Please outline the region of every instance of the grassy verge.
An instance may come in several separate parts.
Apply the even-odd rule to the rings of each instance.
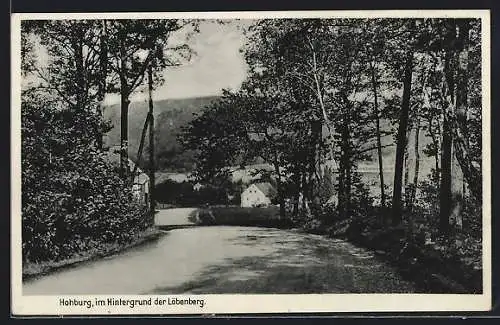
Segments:
[[[243,226],[273,227],[278,228],[288,228],[292,225],[288,220],[280,218],[278,207],[274,206],[258,208],[247,208],[236,206],[214,206],[207,209],[201,209],[195,219],[194,215],[192,221],[200,225],[220,225]]]
[[[399,269],[402,275],[415,281],[427,292],[440,293],[473,294],[478,294],[482,293],[482,269],[475,263],[468,263],[457,253],[441,249],[444,246],[437,243],[429,244],[408,241],[399,229],[391,229],[387,231],[381,231],[377,233],[364,234],[348,240],[372,250],[383,256]]]
[[[57,270],[67,268],[75,265],[81,263],[116,254],[127,249],[134,247],[157,238],[163,233],[155,227],[151,227],[142,232],[137,234],[126,244],[110,243],[104,244],[97,249],[86,251],[67,258],[62,260],[56,261],[32,262],[23,262],[23,267],[22,274],[23,280],[26,280],[48,274]]]
[[[324,227],[302,228],[307,232],[322,234],[343,239],[370,250],[394,266],[405,279],[410,280],[417,284],[423,292],[434,293],[477,294],[482,293],[482,273],[481,260],[469,261],[470,257],[464,257],[459,252],[452,249],[453,245],[449,243],[437,243],[425,244],[422,240],[409,239],[408,235],[403,228],[371,229],[360,229],[352,225],[346,226],[340,223],[337,227],[323,228]],[[479,251],[472,255],[480,254]]]

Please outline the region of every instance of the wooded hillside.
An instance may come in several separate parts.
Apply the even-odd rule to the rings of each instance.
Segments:
[[[205,107],[217,100],[219,97],[213,96],[211,97],[203,97],[180,99],[175,99],[159,100],[154,102],[155,117],[156,141],[156,160],[158,170],[177,172],[191,171],[194,161],[192,152],[182,149],[177,139],[182,127],[187,125],[194,118],[194,114],[201,114]],[[133,102],[130,104],[129,117],[129,155],[132,160],[136,160],[142,129],[148,110],[148,102]],[[109,119],[113,127],[105,136],[105,144],[110,147],[115,146],[119,146],[120,140],[120,104],[115,104],[104,109],[104,115],[106,119]],[[148,153],[148,142],[146,138],[143,162],[147,161]]]

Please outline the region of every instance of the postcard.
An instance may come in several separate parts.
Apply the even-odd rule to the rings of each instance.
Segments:
[[[12,37],[11,175],[12,315],[145,315],[281,313],[483,311],[491,308],[490,16],[487,10],[362,10],[342,11],[86,13],[28,13],[11,15]]]

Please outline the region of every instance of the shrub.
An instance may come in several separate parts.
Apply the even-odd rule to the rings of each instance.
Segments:
[[[199,212],[198,217],[200,223],[210,225],[224,225],[247,226],[254,226],[285,227],[289,224],[284,220],[280,219],[279,214],[279,208],[274,206],[258,208],[247,208],[235,206],[214,206],[212,207],[203,209]]]
[[[135,204],[129,187],[119,176],[117,170],[109,163],[104,153],[94,147],[95,135],[88,131],[94,123],[91,114],[85,111],[54,108],[47,103],[42,102],[24,101],[22,108],[22,237],[23,260],[31,261],[59,260],[79,252],[93,248],[98,248],[102,243],[127,241],[136,233],[148,227],[151,221],[145,214],[145,208]]]

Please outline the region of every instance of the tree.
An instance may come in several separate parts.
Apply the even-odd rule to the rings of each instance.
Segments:
[[[59,21],[23,21],[22,55],[25,77],[34,77],[35,82],[24,89],[22,94],[23,156],[23,251],[25,260],[35,261],[61,259],[81,251],[100,249],[103,244],[112,242],[122,244],[150,225],[151,218],[144,218],[144,207],[134,200],[128,180],[119,178],[119,169],[113,165],[113,155],[102,151],[99,145],[100,136],[104,130],[99,107],[105,92],[115,89],[119,76],[116,72],[117,26],[134,26],[133,21],[122,21],[63,20]],[[141,49],[145,50],[148,64],[153,64],[158,75],[163,63],[167,64],[181,60],[183,46],[172,46],[150,39],[150,35],[132,35],[126,40],[136,45],[136,51],[126,52],[132,56],[121,69],[128,82],[132,79],[130,74],[141,70],[145,61],[140,57]],[[154,31],[158,32],[164,27],[160,21],[135,25],[143,33]],[[48,58],[47,62],[36,60],[35,45],[37,41],[47,50]],[[142,84],[142,77],[135,75],[137,85]],[[163,21],[165,26],[173,27],[170,21]],[[171,50],[177,54],[173,58]]]
[[[404,69],[403,92],[397,137],[394,184],[392,204],[393,208],[392,215],[392,225],[399,225],[401,221],[402,207],[401,193],[402,187],[403,168],[404,160],[404,153],[407,143],[406,144],[407,135],[408,119],[410,107],[411,86],[412,78],[413,56],[413,49],[409,49],[406,56],[406,61]]]
[[[181,20],[114,20],[109,22],[108,31],[108,50],[110,58],[109,67],[114,75],[114,80],[118,79],[119,88],[110,89],[120,93],[121,117],[120,129],[121,133],[120,149],[121,155],[120,169],[122,177],[128,178],[128,110],[130,102],[130,95],[142,86],[149,65],[153,66],[153,72],[157,75],[156,80],[161,80],[159,73],[168,65],[178,65],[182,61],[190,58],[191,52],[186,44],[170,46],[168,42],[170,35],[192,23]]]
[[[381,202],[381,206],[384,207],[385,205],[385,193],[384,172],[382,152],[381,133],[380,122],[378,97],[378,90],[377,92],[378,85],[376,73],[376,68],[374,63],[370,61],[371,78],[374,101],[373,110],[374,108],[374,114],[376,125],[377,150],[380,184]]]
[[[469,156],[470,149],[468,148],[466,114],[468,103],[467,97],[468,93],[468,61],[470,21],[462,19],[448,21],[446,32],[444,36],[445,50],[444,68],[443,75],[444,91],[443,96],[445,108],[444,113],[442,156],[441,162],[442,172],[440,195],[441,208],[440,213],[440,233],[448,237],[450,228],[450,218],[454,224],[461,224],[461,215],[463,195],[462,174],[466,177],[472,193],[477,200],[481,200],[481,188],[480,173],[474,164],[474,159]]]

